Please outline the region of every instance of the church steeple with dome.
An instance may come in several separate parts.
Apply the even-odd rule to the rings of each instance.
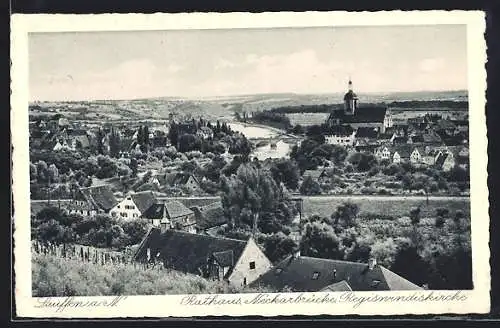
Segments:
[[[354,115],[358,102],[358,98],[356,94],[354,93],[353,88],[353,84],[351,80],[352,79],[349,79],[348,86],[348,91],[344,96],[344,108],[345,114],[352,115]]]

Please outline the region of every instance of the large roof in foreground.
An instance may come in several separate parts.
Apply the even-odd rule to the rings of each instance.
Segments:
[[[308,291],[313,292],[328,289],[338,289],[358,291],[408,290],[417,290],[421,288],[400,276],[377,264],[372,270],[366,263],[361,263],[301,256],[297,258],[290,256],[271,269],[250,285],[255,286],[267,286],[279,290],[290,288],[295,291]]]

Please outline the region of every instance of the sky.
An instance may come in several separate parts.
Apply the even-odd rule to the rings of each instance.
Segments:
[[[332,27],[256,29],[195,30],[54,33],[32,33],[29,38],[29,78],[30,100],[91,100],[166,97],[184,97],[191,98],[264,93],[296,93],[307,94],[344,92],[351,77],[355,91],[361,93],[378,92],[467,90],[466,25],[436,25],[429,26]]]

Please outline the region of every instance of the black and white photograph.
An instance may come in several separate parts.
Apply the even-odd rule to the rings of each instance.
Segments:
[[[324,293],[347,295],[352,292],[475,290],[471,229],[475,219],[471,207],[470,134],[476,133],[470,124],[468,47],[467,24],[377,25],[367,26],[324,26],[85,31],[33,32],[27,35],[27,124],[29,132],[29,208],[31,296],[35,298],[97,296],[225,294]]]

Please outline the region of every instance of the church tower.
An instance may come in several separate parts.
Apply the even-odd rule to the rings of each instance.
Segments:
[[[353,84],[351,80],[352,79],[349,79],[348,86],[348,92],[345,94],[344,99],[344,108],[345,114],[350,115],[354,115],[355,111],[357,107],[358,99],[357,95],[353,92]]]

